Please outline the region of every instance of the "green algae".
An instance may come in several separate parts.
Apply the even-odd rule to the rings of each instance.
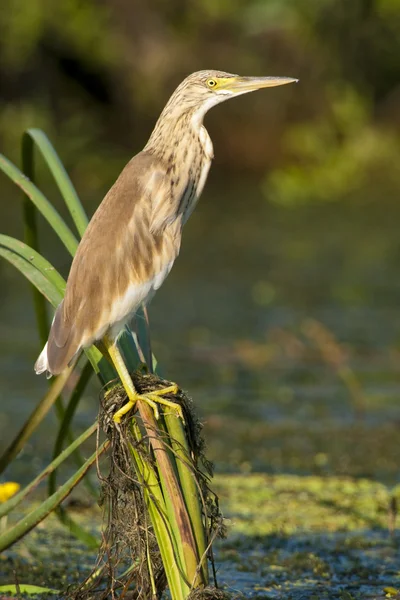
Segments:
[[[385,598],[384,588],[398,589],[400,582],[400,560],[399,539],[389,531],[389,517],[393,494],[399,498],[399,488],[391,490],[381,483],[365,479],[309,476],[303,477],[286,475],[274,476],[263,475],[239,476],[224,476],[218,477],[216,486],[226,515],[231,522],[228,538],[224,543],[219,559],[227,562],[232,581],[242,581],[242,591],[259,595],[265,598],[305,599],[320,598]],[[247,580],[237,579],[235,572],[246,571]]]
[[[360,600],[364,598],[400,598],[400,537],[389,530],[389,516],[393,497],[400,499],[400,488],[390,488],[379,482],[361,478],[254,474],[216,475],[214,482],[228,525],[228,537],[216,545],[216,558],[219,584],[228,590],[267,599],[303,600],[322,599]],[[81,581],[90,573],[94,565],[95,556],[81,545],[51,516],[45,523],[0,557],[0,584],[14,583],[17,576],[19,582],[67,590],[68,586]],[[74,512],[74,518],[100,536],[101,517],[99,509],[93,506]]]
[[[272,476],[259,474],[249,476],[231,475],[220,475],[216,480],[216,489],[225,508],[226,516],[230,516],[234,523],[233,532],[249,536],[271,535],[278,531],[285,535],[290,535],[302,528],[308,531],[322,531],[327,532],[359,530],[367,527],[372,529],[388,527],[388,514],[392,493],[384,484],[364,479],[338,478],[327,478],[315,476],[300,476],[282,475]],[[400,491],[397,487],[394,492],[400,496]]]

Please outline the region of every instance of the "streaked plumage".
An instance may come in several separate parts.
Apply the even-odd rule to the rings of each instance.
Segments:
[[[196,205],[204,186],[213,156],[212,142],[203,124],[204,115],[213,106],[231,97],[263,87],[288,83],[295,80],[287,78],[245,78],[218,71],[201,71],[188,76],[176,90],[165,107],[145,148],[128,163],[96,211],[80,243],[71,267],[64,300],[57,309],[48,340],[35,365],[36,373],[60,374],[81,350],[106,335],[115,340],[141,304],[146,304],[167,276],[179,252],[183,227]]]

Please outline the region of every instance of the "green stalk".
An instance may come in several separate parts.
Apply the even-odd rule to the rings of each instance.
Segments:
[[[171,594],[172,600],[184,600],[187,596],[188,587],[182,578],[182,567],[178,568],[173,541],[173,536],[171,530],[171,523],[168,517],[164,498],[158,478],[152,467],[141,455],[137,449],[129,445],[131,454],[135,465],[135,470],[142,485],[146,504],[159,547]],[[139,441],[142,437],[136,421],[132,419],[132,429],[135,438]]]
[[[88,362],[86,362],[81,373],[78,381],[72,393],[62,419],[56,440],[54,445],[53,454],[53,460],[62,452],[62,448],[69,431],[69,427],[71,423],[80,399],[88,383],[93,372],[92,365]],[[53,471],[50,475],[48,483],[48,490],[50,496],[55,492],[56,486],[56,471]]]
[[[178,562],[182,589],[185,597],[189,594],[190,590],[189,580],[186,574],[185,566],[186,562],[185,551],[181,533],[176,516],[175,503],[177,499],[171,497],[168,485],[164,477],[159,472],[159,479],[165,503],[167,519],[171,528],[172,542],[174,547],[176,560]],[[169,438],[164,423],[162,411],[160,417],[156,423],[157,431],[155,435],[162,445],[165,453],[165,464],[168,465],[168,471],[169,477],[172,473],[176,479],[178,472],[174,454],[169,446]]]
[[[155,355],[151,353],[151,348],[149,347],[150,335],[149,329],[148,322],[145,316],[143,306],[140,306],[136,314],[137,345],[141,348],[145,358],[150,362],[151,360],[151,367],[150,372],[156,373],[157,369],[157,361]]]
[[[172,503],[172,510],[183,549],[184,562],[185,566],[184,572],[191,585],[195,584],[197,577],[197,567],[199,563],[196,545],[190,521],[179,484],[174,470],[168,457],[164,444],[157,434],[157,424],[152,410],[149,405],[142,401],[138,401],[138,409],[151,444],[155,457],[165,495],[169,496]]]
[[[110,441],[105,441],[91,456],[78,471],[59,488],[56,493],[46,500],[41,505],[24,517],[14,526],[0,535],[0,553],[20,539],[30,531],[40,522],[48,516],[71,492],[86,474],[88,470],[103,452],[108,449],[110,445]]]
[[[75,189],[69,176],[58,155],[45,133],[38,129],[32,128],[25,131],[22,138],[23,155],[29,157],[33,166],[34,143],[40,152],[58,187],[62,197],[70,213],[80,237],[82,237],[88,223],[88,219]],[[29,172],[23,171],[30,177]]]
[[[0,234],[0,247],[10,252],[20,259],[26,261],[28,269],[29,264],[32,270],[38,270],[43,277],[51,284],[54,289],[52,296],[49,301],[55,308],[63,298],[66,286],[66,282],[53,265],[42,256],[33,248],[21,241],[12,237],[6,235]],[[41,294],[45,294],[42,289],[38,288]]]
[[[29,596],[36,596],[42,594],[60,594],[61,591],[50,588],[39,586],[27,584],[6,584],[0,586],[0,593],[10,593],[17,598],[20,597],[20,594],[26,594]]]
[[[137,366],[142,361],[138,352],[138,348],[132,331],[126,326],[118,341],[120,347],[122,351],[126,364],[133,366]]]
[[[2,473],[9,464],[19,453],[38,426],[43,420],[51,408],[67,382],[72,370],[71,368],[67,368],[64,372],[55,379],[53,384],[43,398],[35,408],[17,435],[0,458],[0,473]]]
[[[50,303],[57,306],[59,302],[58,301],[62,296],[58,290],[46,275],[45,275],[38,269],[32,266],[29,260],[28,260],[18,252],[8,248],[6,245],[0,244],[0,255],[8,261],[25,276],[27,280],[37,287]]]
[[[26,486],[23,489],[8,500],[0,505],[0,518],[6,515],[15,508],[39,485],[41,481],[55,470],[62,463],[97,430],[97,423],[94,423],[84,432],[69,446],[62,452],[30,483]]]
[[[203,513],[195,471],[196,467],[193,463],[190,456],[190,452],[183,424],[180,418],[169,411],[164,411],[164,417],[173,450],[176,456],[176,462],[179,476],[179,480],[183,493],[187,509],[192,526],[194,535],[197,545],[197,550],[201,563],[199,567],[201,571],[201,577],[203,585],[208,585],[209,579],[206,551],[207,545],[203,520]]]
[[[61,240],[71,255],[74,255],[78,245],[78,241],[55,208],[52,205],[41,191],[10,161],[0,154],[0,168],[27,196],[41,213]]]
[[[99,544],[98,539],[72,519],[72,517],[68,514],[67,510],[62,507],[60,503],[53,508],[59,520],[74,537],[79,540],[84,544],[90,549],[94,549],[98,548]]]
[[[39,251],[39,245],[37,228],[36,211],[35,207],[24,192],[23,208],[24,234],[24,239],[26,244],[36,251]],[[35,286],[32,286],[33,301],[41,346],[43,347],[47,340],[49,327],[48,326],[47,311],[45,299]],[[33,151],[29,144],[24,143],[25,136],[22,137],[22,171],[34,184],[34,160]]]
[[[86,362],[81,372],[77,383],[72,393],[67,406],[62,416],[58,433],[54,446],[53,453],[53,460],[61,453],[65,439],[70,438],[70,426],[81,397],[93,373],[93,369],[90,363]],[[50,475],[48,482],[48,495],[52,495],[56,489],[56,480],[57,472],[55,469]],[[94,498],[97,498],[98,494],[96,490],[88,478],[85,478],[85,483],[89,491]],[[77,465],[79,468],[84,462],[79,454],[75,454]],[[74,440],[69,440],[71,444]]]

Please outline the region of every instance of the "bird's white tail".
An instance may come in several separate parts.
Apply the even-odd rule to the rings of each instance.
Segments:
[[[34,367],[35,372],[39,375],[46,371],[49,373],[48,359],[47,352],[47,348],[48,344],[46,343],[35,364]]]

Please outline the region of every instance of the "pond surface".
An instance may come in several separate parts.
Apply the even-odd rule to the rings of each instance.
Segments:
[[[186,229],[180,258],[150,307],[154,350],[162,366],[162,374],[190,392],[204,420],[209,452],[218,473],[240,473],[244,482],[252,471],[281,475],[366,478],[385,485],[385,495],[399,481],[400,469],[400,310],[400,264],[399,207],[376,202],[353,205],[340,204],[288,209],[271,206],[262,199],[259,191],[241,182],[223,190],[212,183]],[[1,286],[0,350],[1,448],[6,447],[46,389],[46,380],[33,375],[33,364],[39,350],[28,288],[20,277],[4,264],[0,264]],[[269,598],[312,598],[319,586],[311,576],[298,592],[287,587],[290,577],[282,578],[291,542],[298,545],[296,552],[311,553],[316,546],[318,560],[326,561],[344,541],[339,537],[324,536],[323,517],[318,532],[296,529],[296,536],[275,547],[271,537],[259,543],[254,533],[246,533],[243,552],[239,549],[240,570],[233,557],[221,550],[221,571],[238,590],[259,585],[259,594]],[[45,464],[51,453],[53,419],[50,415],[6,474],[8,479],[25,482]],[[376,562],[383,553],[386,566],[394,560],[390,544],[382,550],[385,538],[382,523],[369,529],[360,523],[360,534]],[[98,387],[93,382],[85,396],[76,419],[76,429],[84,429],[97,415]],[[68,270],[69,261],[49,240],[44,248],[65,275]],[[391,575],[375,579],[381,590],[395,579]],[[356,574],[353,587],[343,587],[352,593],[366,579]],[[330,575],[348,582],[341,571],[331,567]],[[241,568],[249,563],[258,565],[254,573]],[[267,589],[272,579],[286,588]],[[269,552],[276,551],[275,562],[268,559]],[[266,556],[260,569],[257,555]],[[248,509],[254,518],[258,504]],[[278,566],[272,577],[271,564]],[[243,519],[244,506],[237,513]],[[356,558],[363,567],[365,558]]]
[[[215,553],[218,585],[230,592],[234,598],[240,593],[247,597],[284,600],[316,600],[321,598],[344,600],[400,598],[400,554],[399,535],[388,526],[388,507],[391,497],[400,500],[400,487],[390,492],[383,484],[364,479],[310,476],[304,477],[283,475],[271,476],[260,475],[220,475],[215,478],[214,485],[228,518],[228,538],[215,543]],[[95,563],[95,554],[83,548],[52,515],[38,528],[26,537],[4,556],[2,561],[3,573],[0,583],[13,582],[17,572],[20,584],[27,583],[45,586],[64,591],[71,585],[81,582],[91,573]],[[99,535],[100,513],[98,507],[76,502],[69,508],[73,519],[95,535]],[[59,598],[61,593],[45,596],[54,599]]]
[[[292,209],[277,208],[265,202],[256,188],[250,193],[243,181],[223,191],[212,184],[185,230],[182,251],[169,277],[150,307],[154,349],[166,377],[177,382],[193,396],[210,434],[210,453],[218,457],[217,468],[311,473],[316,471],[369,475],[397,482],[400,462],[399,451],[392,444],[400,418],[400,246],[398,230],[399,207],[374,203],[359,205],[336,204]],[[9,441],[47,387],[46,379],[34,376],[32,366],[39,349],[28,286],[6,263],[0,263],[2,285],[0,331],[0,390],[2,413],[0,432],[2,445]],[[92,421],[97,411],[98,386],[91,385],[77,418],[82,427]],[[43,249],[64,274],[68,272],[69,258],[46,236]],[[39,462],[48,452],[48,436],[38,434],[32,441],[32,461]],[[377,441],[378,455],[364,467],[360,464],[371,436]],[[238,428],[237,436],[229,435],[232,428]],[[361,446],[350,445],[353,436]]]

